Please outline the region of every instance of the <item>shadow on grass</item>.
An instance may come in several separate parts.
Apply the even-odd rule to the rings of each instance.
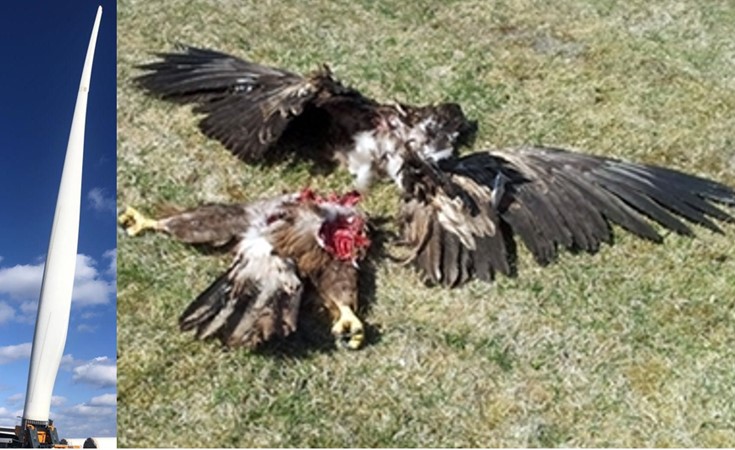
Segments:
[[[301,359],[307,358],[314,354],[322,354],[345,351],[353,351],[338,347],[331,333],[329,322],[320,317],[315,317],[310,314],[302,314],[297,331],[286,339],[277,339],[266,342],[252,352],[257,354],[274,358]],[[381,334],[378,327],[368,322],[362,321],[365,328],[365,340],[361,349],[378,343],[381,339]]]

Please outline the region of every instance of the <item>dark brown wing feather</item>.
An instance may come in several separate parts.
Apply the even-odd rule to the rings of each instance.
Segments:
[[[401,214],[404,219],[403,232],[405,241],[414,250],[411,260],[420,269],[430,284],[440,284],[451,287],[459,286],[476,277],[489,282],[495,278],[496,273],[510,275],[514,273],[514,258],[511,254],[514,250],[512,243],[507,242],[505,234],[498,232],[474,237],[474,241],[471,245],[467,243],[440,222],[437,217],[437,209],[436,205],[414,202],[405,202],[402,207]],[[415,235],[419,229],[423,234],[418,242],[407,238],[410,235]]]
[[[139,85],[152,93],[168,100],[184,103],[206,102],[219,99],[233,94],[244,93],[257,89],[264,81],[267,85],[290,84],[297,84],[305,80],[300,75],[283,70],[252,63],[230,55],[212,50],[183,46],[176,53],[155,53],[161,60],[138,66],[149,72],[134,79]]]
[[[219,141],[236,155],[251,163],[262,162],[267,150],[277,143],[294,119],[304,115],[313,115],[312,120],[324,120],[325,111],[327,123],[322,123],[317,128],[324,129],[328,127],[329,115],[328,109],[321,110],[321,106],[343,102],[348,108],[366,101],[357,91],[345,87],[333,78],[327,67],[311,76],[305,77],[283,70],[256,64],[224,53],[191,47],[185,47],[178,53],[158,53],[160,60],[139,67],[150,72],[136,78],[136,82],[148,92],[176,102],[196,104],[195,112],[205,114],[199,125],[206,135]]]
[[[552,148],[528,147],[510,151],[482,152],[442,161],[438,165],[409,160],[404,171],[405,198],[402,205],[404,240],[413,244],[415,252],[413,261],[432,281],[451,286],[459,285],[468,278],[463,274],[470,272],[482,279],[491,280],[495,272],[513,273],[515,256],[514,236],[518,235],[540,264],[545,265],[556,259],[560,248],[596,252],[602,243],[612,243],[612,224],[616,224],[638,236],[657,242],[663,239],[647,218],[668,229],[684,235],[693,235],[692,230],[681,219],[701,225],[717,232],[721,231],[713,220],[732,221],[732,216],[714,205],[718,203],[735,207],[735,190],[711,180],[656,166],[636,164]],[[484,217],[491,225],[492,233],[467,227]],[[503,181],[502,194],[493,204],[490,200],[499,180]],[[460,217],[450,221],[440,219],[440,215],[450,210]]]
[[[646,217],[668,229],[684,235],[693,235],[692,231],[680,218],[707,227],[714,231],[721,231],[709,217],[724,221],[733,220],[729,214],[715,207],[713,203],[735,206],[735,190],[716,182],[662,167],[629,163],[611,159],[550,148],[528,147],[509,152],[500,152],[486,156],[501,161],[500,170],[521,174],[523,181],[511,183],[507,197],[507,207],[499,212],[526,244],[537,240],[538,246],[529,246],[538,262],[545,265],[556,258],[559,244],[568,249],[596,252],[602,242],[612,243],[612,230],[609,224],[616,224],[638,236],[660,243],[662,238]],[[532,232],[519,225],[525,220],[534,221],[538,231]]]
[[[406,190],[401,206],[399,221],[402,226],[403,241],[413,250],[410,260],[423,272],[429,282],[452,287],[461,285],[475,277],[488,281],[492,280],[498,272],[508,275],[514,273],[514,244],[502,230],[503,225],[496,211],[491,208],[489,192],[479,184],[466,177],[461,180],[422,160],[409,160],[404,170],[404,186]]]

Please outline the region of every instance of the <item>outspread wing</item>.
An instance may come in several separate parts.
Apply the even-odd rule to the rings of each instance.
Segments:
[[[236,258],[227,272],[221,276],[189,305],[179,320],[181,331],[196,330],[197,339],[216,337],[226,346],[255,348],[259,344],[272,338],[287,336],[296,330],[299,310],[303,291],[303,286],[294,261],[277,255],[267,241],[261,237],[246,237],[238,246]]]
[[[228,243],[247,230],[250,222],[247,212],[248,206],[244,204],[209,204],[175,214],[159,220],[157,227],[183,242],[194,244],[209,244],[215,246],[220,246]]]
[[[185,47],[178,53],[158,53],[159,60],[139,67],[150,72],[136,78],[136,82],[148,92],[172,101],[197,104],[194,111],[205,115],[198,125],[207,136],[218,140],[226,147],[245,161],[253,163],[262,162],[267,150],[277,143],[293,120],[298,117],[310,115],[312,120],[329,120],[329,116],[324,117],[324,111],[317,111],[325,104],[337,103],[342,99],[348,106],[364,100],[357,91],[345,87],[333,78],[327,67],[311,76],[305,77],[283,70],[256,64],[224,53],[191,47]],[[318,128],[324,129],[327,124],[321,123]]]
[[[458,285],[475,275],[483,279],[491,278],[495,272],[513,273],[515,258],[515,235],[521,239],[539,264],[545,265],[556,259],[560,248],[596,252],[603,242],[612,243],[612,224],[616,224],[640,237],[661,243],[662,237],[647,218],[668,229],[684,235],[692,235],[692,230],[682,219],[720,232],[714,220],[733,221],[732,215],[716,207],[716,203],[735,206],[735,191],[721,183],[661,167],[632,163],[553,148],[526,147],[509,151],[482,152],[440,161],[437,165],[417,158],[408,162],[404,175],[405,192],[402,207],[404,241],[413,248],[411,260],[434,282],[450,286]]]

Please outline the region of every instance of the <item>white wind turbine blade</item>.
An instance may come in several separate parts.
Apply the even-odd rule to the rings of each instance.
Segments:
[[[65,345],[69,321],[76,260],[80,213],[84,137],[87,102],[93,59],[102,10],[99,6],[97,13],[86,56],[77,98],[58,195],[44,272],[34,336],[23,418],[24,423],[47,423],[49,419],[51,396]]]

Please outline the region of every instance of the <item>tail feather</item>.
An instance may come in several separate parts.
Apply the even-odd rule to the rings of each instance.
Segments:
[[[228,273],[225,273],[220,276],[189,305],[179,319],[179,323],[181,331],[188,331],[201,326],[211,321],[218,312],[224,308],[231,287],[228,281]]]

